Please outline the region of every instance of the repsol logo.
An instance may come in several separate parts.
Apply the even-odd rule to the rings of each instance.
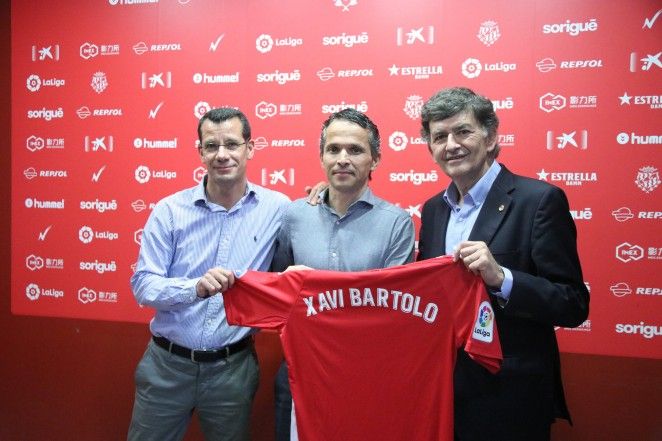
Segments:
[[[336,73],[338,78],[363,77],[369,77],[373,76],[373,69],[348,69],[346,70],[340,70]]]
[[[108,116],[122,116],[122,109],[120,108],[112,108],[110,109],[94,109],[93,112],[93,116],[101,117]]]

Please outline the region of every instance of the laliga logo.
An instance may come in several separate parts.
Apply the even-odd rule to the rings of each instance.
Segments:
[[[41,86],[41,80],[39,76],[33,74],[28,77],[26,81],[26,85],[28,90],[32,92],[35,92],[39,90]]]
[[[134,179],[141,184],[147,183],[150,179],[151,175],[151,173],[148,167],[142,165],[137,168],[136,169],[134,173]]]
[[[266,34],[261,34],[256,40],[256,49],[261,53],[266,53],[272,50],[274,42],[271,36]]]
[[[483,306],[480,311],[479,316],[479,322],[480,326],[484,328],[488,326],[492,322],[493,318],[493,313],[491,309],[486,306]]]
[[[87,244],[93,241],[94,233],[91,228],[87,226],[84,226],[80,228],[79,233],[79,240],[83,243]]]
[[[194,106],[194,116],[198,119],[202,118],[210,109],[211,111],[211,107],[208,102],[201,101]]]
[[[398,131],[394,131],[389,137],[389,147],[395,151],[400,151],[405,150],[408,144],[408,139],[405,133]]]
[[[32,271],[35,271],[43,268],[44,266],[44,261],[41,257],[33,255],[29,255],[26,259],[26,267]]]
[[[276,105],[272,103],[268,103],[264,101],[262,101],[256,105],[255,111],[257,118],[264,119],[275,116],[277,113],[277,109]]]
[[[97,295],[95,291],[84,287],[78,290],[78,299],[81,303],[85,304],[93,302],[97,300]]]
[[[200,166],[193,171],[193,180],[197,183],[201,183],[207,171],[204,167]]]
[[[33,300],[33,301],[38,299],[40,294],[40,289],[38,285],[36,284],[28,284],[26,288],[26,295],[28,299]]]
[[[486,342],[492,342],[493,338],[494,314],[493,310],[489,302],[483,301],[480,305],[478,315],[474,326],[473,335],[474,339]]]
[[[462,67],[462,73],[465,77],[470,78],[475,78],[479,76],[482,70],[482,67],[479,60],[472,58],[468,58],[463,62]]]

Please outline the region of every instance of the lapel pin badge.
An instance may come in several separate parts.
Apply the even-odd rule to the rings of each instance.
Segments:
[[[499,213],[500,212],[504,211],[505,207],[502,203],[498,208]]]

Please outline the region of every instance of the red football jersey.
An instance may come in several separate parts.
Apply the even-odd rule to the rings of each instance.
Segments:
[[[446,256],[395,267],[358,272],[339,272],[318,270],[271,273],[249,271],[236,280],[234,287],[224,294],[227,317],[231,324],[279,330],[288,367],[291,389],[296,408],[299,440],[359,441],[374,440],[453,440],[453,372],[457,349],[463,347],[470,356],[494,373],[499,369],[502,357],[493,311],[481,279],[466,270],[463,264]]]

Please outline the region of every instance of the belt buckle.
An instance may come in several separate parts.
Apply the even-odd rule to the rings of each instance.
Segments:
[[[198,363],[195,359],[195,352],[196,352],[195,350],[191,350],[190,353],[190,358],[192,362],[197,363]]]

